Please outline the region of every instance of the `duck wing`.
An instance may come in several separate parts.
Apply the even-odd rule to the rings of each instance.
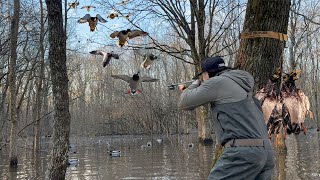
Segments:
[[[108,63],[109,65],[109,62],[111,58],[110,59],[108,54],[110,54],[100,50],[95,50],[97,51],[91,51],[90,54],[98,55],[102,55],[103,57],[103,67],[105,67]]]
[[[293,96],[288,96],[283,98],[283,102],[287,108],[289,110],[287,110],[290,115],[291,119],[291,124],[299,124],[299,122],[302,116],[303,112],[301,102],[300,100]]]
[[[145,56],[144,60],[141,64],[140,67],[142,68],[149,69],[153,63],[154,61],[150,59],[150,56]]]
[[[132,31],[128,32],[128,38],[130,39],[140,36],[144,36],[148,35],[148,33],[140,30],[130,30]]]
[[[114,31],[116,32],[111,33],[110,36],[112,38],[118,37],[120,32],[118,31]]]
[[[87,20],[91,20],[91,18],[90,14],[86,14],[86,15],[78,20],[78,23],[85,23],[89,21]]]
[[[145,77],[140,77],[140,81],[143,82],[155,82],[159,80],[160,79],[157,79],[149,77],[143,76]]]
[[[98,14],[96,16],[98,20],[99,21],[103,23],[104,23],[108,22]]]
[[[106,56],[107,53],[103,51],[100,50],[97,50],[89,52],[90,54],[99,55]]]
[[[111,53],[111,56],[115,59],[119,59],[119,55],[117,54]]]
[[[301,101],[302,114],[300,115],[302,115],[299,120],[300,123],[304,123],[305,119],[307,115],[308,112],[310,116],[310,120],[312,117],[312,112],[310,110],[310,105],[309,98],[304,94],[302,90],[299,89],[298,92],[298,96],[300,97]]]
[[[116,79],[120,79],[126,81],[128,84],[130,82],[131,78],[130,76],[126,75],[112,75],[110,76]]]

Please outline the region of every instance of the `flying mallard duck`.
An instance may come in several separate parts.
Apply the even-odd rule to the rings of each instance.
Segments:
[[[74,8],[75,9],[79,4],[79,2],[75,2],[71,3],[68,3],[68,5],[70,8]]]
[[[141,68],[150,69],[151,65],[153,64],[155,59],[157,59],[157,56],[156,56],[152,54],[148,54],[150,55],[145,55],[145,58],[141,65]]]
[[[117,3],[115,4],[119,4],[126,5],[128,1],[129,0],[121,0],[123,1]]]
[[[129,19],[132,14],[129,13],[129,14],[121,16],[122,17],[123,17],[129,20]]]
[[[84,23],[88,22],[90,27],[90,31],[93,32],[96,28],[96,26],[98,22],[99,21],[103,23],[104,23],[108,22],[98,14],[97,13],[96,17],[91,17],[90,14],[86,14],[84,17],[79,19],[78,22],[80,23]]]
[[[113,38],[118,37],[119,39],[118,43],[117,41],[117,46],[120,47],[121,47],[128,44],[127,39],[127,38],[131,39],[139,36],[144,36],[148,35],[148,33],[140,30],[134,30],[126,29],[128,30],[116,31],[110,34],[110,37]]]
[[[108,15],[108,18],[113,19],[116,17],[118,17],[118,12],[115,11],[111,13]]]
[[[103,67],[107,66],[109,63],[111,59],[112,58],[119,59],[119,55],[118,54],[114,54],[113,51],[111,53],[107,53],[103,51],[99,50],[95,50],[97,51],[91,51],[90,54],[98,55],[102,55],[103,57]]]
[[[89,12],[91,8],[97,8],[94,6],[89,5],[91,6],[82,6],[81,9],[87,8],[85,9]]]
[[[128,94],[132,94],[133,95],[138,92],[139,93],[143,92],[139,89],[137,89],[138,85],[142,82],[155,82],[159,80],[160,79],[156,79],[149,77],[140,77],[139,75],[139,71],[131,77],[127,75],[112,75],[110,76],[116,79],[121,79],[129,83],[130,90],[128,90]]]

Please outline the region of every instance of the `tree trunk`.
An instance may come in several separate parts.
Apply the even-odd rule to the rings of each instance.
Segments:
[[[36,99],[36,103],[35,108],[36,108],[35,112],[36,114],[35,116],[37,121],[36,121],[34,129],[35,130],[34,139],[34,151],[35,153],[39,151],[36,150],[39,150],[40,146],[40,139],[41,131],[40,133],[41,128],[40,124],[42,101],[42,96],[43,90],[42,86],[44,77],[44,57],[45,53],[44,44],[44,20],[43,9],[42,0],[39,1],[40,7],[40,38],[39,42],[40,60],[40,65],[39,74],[37,80]]]
[[[46,179],[64,180],[68,161],[68,150],[69,144],[70,124],[69,102],[68,87],[68,80],[66,62],[66,36],[64,32],[63,24],[62,11],[62,0],[46,0],[48,12],[49,43],[49,57],[51,73],[54,110],[53,137],[53,147],[49,161],[48,168],[46,174]]]
[[[16,72],[17,50],[17,45],[18,35],[19,23],[20,1],[21,0],[14,0],[14,13],[13,18],[11,22],[11,36],[10,34],[11,40],[11,48],[9,72],[9,118],[11,126],[10,129],[10,148],[9,155],[10,167],[16,167],[18,162],[17,157],[17,131],[18,121],[16,117]]]
[[[277,39],[267,38],[251,38],[241,40],[240,45],[239,53],[236,61],[234,66],[245,70],[251,73],[255,79],[255,90],[262,87],[268,80],[272,74],[277,68],[282,66],[284,45],[285,41],[281,41]],[[280,0],[276,1],[264,0],[248,0],[247,6],[243,30],[243,32],[262,31],[272,31],[287,34],[289,16],[290,4],[290,0]]]
[[[277,39],[267,38],[251,38],[247,39],[241,39],[238,57],[235,64],[236,67],[243,69],[251,73],[255,79],[255,86],[254,90],[260,89],[268,80],[272,74],[279,66],[282,70],[283,58],[283,54],[285,42]],[[290,0],[280,0],[276,1],[264,0],[248,0],[247,6],[243,30],[243,32],[262,31],[272,31],[287,34],[290,5]],[[280,84],[278,84],[278,93],[280,93]],[[285,143],[281,142],[278,144],[283,144],[285,147]],[[281,133],[279,137],[282,137]]]

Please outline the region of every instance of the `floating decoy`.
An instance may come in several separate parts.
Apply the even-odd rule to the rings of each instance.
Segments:
[[[115,157],[120,157],[121,155],[121,151],[119,150],[110,150],[109,153],[110,156]]]
[[[155,140],[160,144],[161,144],[163,140],[159,138]]]
[[[155,82],[159,80],[160,79],[157,79],[149,77],[140,77],[138,72],[131,77],[127,75],[112,75],[110,76],[116,79],[120,79],[126,81],[128,83],[129,83],[130,90],[128,90],[128,94],[132,94],[133,95],[138,92],[139,93],[143,92],[142,91],[138,89],[137,90],[138,85],[142,82]]]
[[[96,17],[91,17],[91,15],[90,14],[86,14],[84,17],[78,20],[79,23],[84,23],[88,22],[90,27],[90,31],[92,32],[95,31],[98,21],[103,22],[101,23],[106,23],[107,21],[98,14],[97,13]]]
[[[99,50],[95,50],[97,51],[91,51],[90,54],[98,55],[102,55],[103,57],[103,67],[107,66],[111,60],[111,58],[119,59],[119,55],[112,52],[114,51],[111,51],[111,53],[109,53]]]
[[[144,36],[148,35],[148,33],[140,30],[134,30],[126,29],[128,30],[116,31],[110,34],[110,37],[113,38],[118,37],[119,41],[116,43],[118,47],[123,47],[123,46],[128,44],[127,39],[132,39],[139,36]]]
[[[189,148],[193,148],[194,146],[194,144],[193,143],[189,143],[188,146]]]
[[[150,55],[145,55],[144,61],[141,63],[140,67],[146,69],[150,69],[151,66],[157,58],[158,57],[152,54],[148,54]]]
[[[70,8],[74,8],[75,9],[79,4],[79,2],[71,2],[73,3],[68,3],[68,5]]]
[[[91,8],[97,8],[94,6],[84,6],[80,8],[82,9],[87,8],[85,9],[89,12]]]
[[[69,167],[70,166],[74,166],[79,164],[79,160],[77,159],[69,159],[68,162]]]

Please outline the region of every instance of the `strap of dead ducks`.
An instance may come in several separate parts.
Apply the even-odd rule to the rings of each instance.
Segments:
[[[240,34],[240,39],[256,38],[263,37],[269,38],[278,39],[281,41],[287,41],[288,39],[288,38],[287,34],[279,33],[280,32],[266,31],[254,31],[250,32],[244,32]]]

